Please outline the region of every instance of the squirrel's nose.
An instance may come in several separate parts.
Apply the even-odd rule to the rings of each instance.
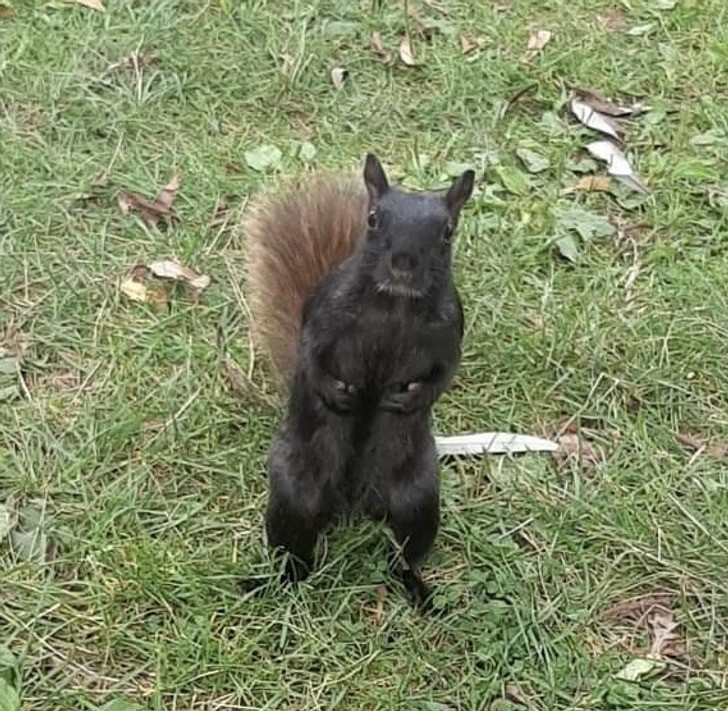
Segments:
[[[414,271],[417,266],[417,260],[416,256],[406,252],[398,252],[390,256],[389,265],[390,271],[392,275],[401,277],[410,275]]]

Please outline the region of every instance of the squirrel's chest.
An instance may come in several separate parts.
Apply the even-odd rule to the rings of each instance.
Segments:
[[[362,374],[369,383],[385,382],[412,362],[422,354],[422,343],[423,327],[419,319],[405,318],[398,313],[371,312],[360,315],[351,325],[347,332],[354,347],[353,355],[362,370]]]

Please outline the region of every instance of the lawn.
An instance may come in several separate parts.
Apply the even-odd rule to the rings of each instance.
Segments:
[[[6,0],[0,17],[0,709],[36,711],[95,709],[413,709],[418,710],[695,709],[728,708],[728,187],[724,162],[728,151],[728,10],[723,0],[411,2],[408,21],[400,3],[359,1],[106,0],[104,13],[74,3]],[[238,578],[270,569],[262,533],[266,450],[282,408],[262,356],[250,347],[243,276],[244,239],[236,225],[251,193],[310,170],[359,170],[369,149],[380,154],[392,176],[412,187],[442,186],[465,165],[476,168],[477,189],[462,218],[455,254],[455,275],[467,313],[464,357],[456,382],[435,408],[438,432],[508,430],[564,438],[561,455],[494,456],[442,463],[442,530],[424,573],[450,611],[442,618],[419,617],[397,593],[381,591],[388,543],[381,529],[370,524],[338,528],[321,546],[319,568],[305,585],[249,599],[238,595]],[[608,192],[572,190],[585,175],[607,175],[582,147],[599,137],[569,116],[572,86],[589,87],[622,102],[640,101],[651,109],[625,125],[629,160],[651,192],[642,194],[613,180]],[[135,265],[171,258],[213,279],[199,296],[160,281],[153,304],[132,300],[119,288]],[[117,196],[133,190],[152,198],[176,171],[181,182],[173,204],[178,219],[153,226],[137,210],[122,215]],[[407,27],[417,67],[404,65],[396,50]],[[529,35],[549,29],[551,41],[525,61]],[[331,81],[336,67],[348,72],[340,90]],[[384,52],[370,50],[371,33],[379,31]],[[566,238],[573,261],[560,255]]]

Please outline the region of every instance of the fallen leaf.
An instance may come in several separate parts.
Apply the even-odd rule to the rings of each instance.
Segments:
[[[593,469],[604,460],[604,454],[584,437],[571,433],[565,433],[557,438],[558,448],[552,453],[559,467],[564,467],[571,462],[576,461],[578,465],[586,470]]]
[[[471,456],[482,454],[495,454],[525,452],[555,451],[558,445],[554,442],[534,436],[503,432],[482,432],[484,433],[447,436],[435,436],[436,449],[439,457],[462,455]]]
[[[651,32],[654,26],[654,23],[647,23],[635,26],[627,30],[626,34],[632,36],[642,36],[646,35]]]
[[[571,208],[559,214],[556,225],[557,229],[575,231],[585,241],[607,237],[613,235],[616,231],[616,227],[604,216],[579,208]]]
[[[530,708],[532,704],[528,698],[521,690],[518,685],[512,682],[510,682],[505,684],[504,693],[505,697],[511,702],[518,705]]]
[[[370,41],[370,48],[374,56],[381,62],[386,65],[392,62],[392,54],[388,51],[384,49],[381,38],[380,33],[376,31],[374,31],[371,36]]]
[[[551,40],[552,34],[550,30],[537,30],[529,36],[526,52],[524,56],[524,61],[527,62],[531,61],[546,45]]]
[[[101,12],[105,12],[105,8],[101,0],[65,0],[68,2],[86,7],[87,8]]]
[[[485,39],[481,37],[474,37],[466,35],[461,35],[459,39],[461,48],[462,54],[466,55],[482,48],[485,44]]]
[[[549,163],[548,159],[539,153],[526,147],[521,146],[516,149],[516,154],[530,173],[537,173],[545,171],[549,168]]]
[[[336,67],[331,70],[331,79],[334,86],[338,91],[342,90],[345,83],[347,79],[349,74],[348,70],[341,67]]]
[[[309,163],[313,161],[317,152],[316,147],[310,142],[305,141],[301,143],[298,154],[302,161]]]
[[[208,287],[211,282],[211,278],[207,275],[198,273],[188,267],[184,266],[173,260],[162,260],[153,262],[147,264],[147,266],[154,276],[161,278],[165,278],[184,282],[197,291],[201,291]]]
[[[640,625],[646,621],[648,615],[656,610],[669,611],[675,594],[667,592],[657,592],[640,596],[614,604],[599,616],[603,619],[608,619]]]
[[[518,169],[505,165],[497,165],[493,169],[508,192],[515,195],[524,195],[528,192],[529,184],[525,175]]]
[[[648,629],[650,633],[651,641],[649,653],[651,657],[661,658],[667,656],[677,656],[683,652],[683,646],[679,632],[680,625],[674,618],[672,610],[655,612],[648,616]]]
[[[122,281],[119,288],[121,292],[128,298],[135,301],[146,302],[148,301],[148,291],[145,285],[131,278]]]
[[[619,117],[634,116],[647,110],[642,104],[638,103],[627,106],[614,103],[596,91],[592,89],[581,87],[575,87],[574,91],[582,102],[587,104],[598,113],[617,118]]]
[[[620,10],[614,9],[612,10],[607,10],[597,14],[597,21],[600,29],[604,31],[611,31],[611,32],[623,29],[626,25],[626,21],[623,13]]]
[[[728,458],[728,444],[722,443],[710,443],[703,439],[692,435],[676,432],[672,434],[679,443],[699,453],[703,453],[712,458],[718,460],[723,460]]]
[[[579,253],[579,244],[574,236],[570,234],[558,236],[554,243],[558,249],[560,254],[566,259],[574,263],[578,261]]]
[[[620,139],[619,126],[610,118],[593,109],[590,105],[575,97],[570,101],[570,108],[575,117],[583,124],[589,128],[609,135],[618,140]]]
[[[3,678],[0,678],[0,711],[20,711],[21,707],[20,697],[16,688]]]
[[[677,0],[657,0],[656,5],[657,9],[665,11],[674,9],[677,4]]]
[[[254,170],[260,172],[272,167],[278,167],[282,159],[282,151],[277,147],[273,145],[262,145],[257,148],[245,152],[244,156],[247,166]]]
[[[602,140],[587,144],[586,148],[592,156],[607,163],[607,169],[608,173],[624,184],[641,193],[646,194],[650,191],[635,173],[621,149],[612,142],[608,140]]]
[[[0,5],[0,20],[5,20],[10,19],[14,16],[15,12],[14,8],[10,6],[4,5]]]
[[[412,49],[409,35],[405,35],[402,40],[399,46],[399,55],[403,63],[407,66],[412,67],[419,66],[421,63],[415,60]]]
[[[565,189],[562,194],[568,194],[576,192],[609,192],[611,185],[611,179],[606,176],[599,176],[587,175],[579,179],[575,185]]]
[[[168,183],[164,186],[156,197],[156,201],[168,210],[170,210],[177,192],[180,186],[180,182],[179,173],[174,172]]]
[[[117,202],[122,215],[126,216],[133,211],[139,212],[144,222],[150,227],[156,227],[157,223],[161,220],[168,224],[177,217],[172,205],[180,184],[179,175],[175,172],[167,183],[159,192],[156,197],[152,200],[137,192],[131,191],[120,191],[117,195]]]
[[[376,597],[376,601],[373,606],[369,605],[364,606],[364,610],[369,616],[371,620],[376,627],[381,627],[384,621],[384,603],[387,597],[388,593],[387,589],[385,585],[379,585],[376,589],[375,593]]]
[[[665,664],[659,660],[643,658],[636,658],[631,661],[614,676],[619,679],[627,681],[637,681],[660,671],[664,668]]]
[[[156,288],[146,283],[147,279],[151,276],[151,271],[143,265],[137,265],[131,272],[128,278],[124,279],[119,286],[120,292],[127,298],[131,300],[149,304],[157,311],[162,311],[167,307],[168,301],[168,297],[166,291],[161,288]]]
[[[55,546],[47,534],[47,518],[44,504],[34,502],[27,505],[18,512],[17,524],[10,532],[11,545],[16,555],[23,560],[40,564],[48,562],[53,557]]]

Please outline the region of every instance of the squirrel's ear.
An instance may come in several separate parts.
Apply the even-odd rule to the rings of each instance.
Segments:
[[[473,170],[467,170],[452,184],[445,197],[446,205],[452,217],[456,219],[461,209],[470,197],[474,187],[474,179],[475,175]]]
[[[385,172],[379,159],[375,154],[369,153],[366,157],[364,169],[364,179],[371,200],[374,201],[382,196],[389,189],[389,184]]]

